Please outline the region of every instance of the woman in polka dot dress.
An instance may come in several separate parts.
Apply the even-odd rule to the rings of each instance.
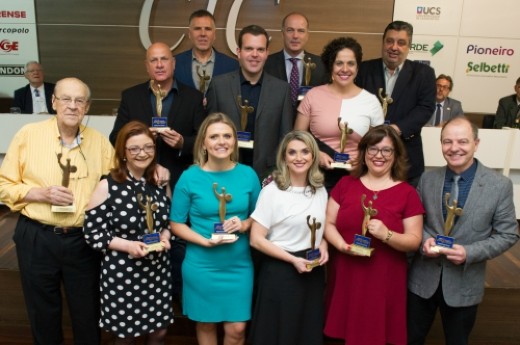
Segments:
[[[115,334],[117,338],[115,344],[133,344],[135,337],[147,334],[147,344],[162,344],[168,327],[173,321],[173,315],[171,299],[171,272],[168,252],[170,235],[168,227],[169,201],[166,189],[155,185],[153,178],[156,164],[155,155],[155,143],[153,135],[146,125],[133,121],[124,126],[119,133],[115,146],[114,168],[108,177],[99,183],[87,208],[84,229],[86,241],[92,248],[105,254],[102,261],[100,282],[101,310],[100,327]],[[159,242],[155,251],[151,251],[143,241],[143,235],[150,233],[149,228],[159,234]]]

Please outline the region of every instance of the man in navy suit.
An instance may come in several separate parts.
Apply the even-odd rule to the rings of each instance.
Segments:
[[[514,87],[515,94],[503,97],[499,101],[498,107],[496,112],[494,124],[494,128],[500,129],[503,127],[520,127],[520,78],[518,78]]]
[[[518,241],[518,227],[513,200],[513,186],[510,179],[486,167],[473,157],[479,145],[478,128],[464,117],[457,117],[448,121],[443,127],[441,133],[441,148],[447,166],[423,173],[419,183],[418,191],[426,212],[423,233],[422,246],[413,259],[408,276],[408,345],[423,345],[433,322],[437,309],[440,310],[445,337],[445,345],[466,345],[475,321],[478,305],[482,300],[484,294],[485,270],[487,261],[503,253]],[[452,248],[436,246],[436,235],[445,235],[444,225],[449,216],[448,209],[461,208],[453,216],[453,226],[448,234],[454,241]],[[444,198],[449,191],[451,201]]]
[[[13,107],[18,107],[23,114],[42,113],[56,114],[52,106],[52,96],[56,84],[44,82],[44,72],[43,67],[38,61],[30,61],[26,64],[24,76],[30,82],[26,86],[16,90],[14,93]]]
[[[318,86],[326,83],[330,77],[326,75],[325,69],[321,57],[304,50],[306,44],[309,38],[309,23],[307,18],[304,14],[296,12],[291,12],[283,18],[281,31],[282,33],[284,47],[281,51],[271,54],[267,59],[264,69],[268,73],[286,82],[290,82],[293,65],[291,59],[295,59],[296,69],[297,67],[298,87],[306,84],[304,80],[309,79],[309,86]],[[305,67],[305,64],[310,62],[315,65],[314,69],[308,71]],[[296,115],[297,96],[292,99]],[[310,72],[310,80],[307,73]]]
[[[287,83],[264,72],[263,70],[268,54],[269,39],[266,30],[256,25],[251,25],[243,28],[239,34],[237,52],[240,68],[236,71],[218,76],[211,83],[207,93],[207,105],[208,113],[220,111],[229,116],[239,130],[251,133],[251,138],[254,142],[254,148],[240,148],[240,162],[252,166],[260,178],[265,177],[274,167],[276,163],[276,153],[278,145],[283,136],[292,129],[294,119],[290,97],[289,87]],[[242,129],[241,110],[247,100],[249,110],[245,116],[247,120],[246,128]],[[240,105],[237,96],[242,96]]]
[[[388,96],[392,98],[392,103],[388,105],[388,110],[385,119],[397,130],[404,142],[407,152],[409,161],[408,182],[416,186],[421,175],[424,170],[424,160],[421,134],[421,130],[431,117],[435,109],[435,99],[436,91],[434,70],[425,64],[407,60],[413,34],[413,26],[407,22],[399,21],[394,21],[385,28],[382,45],[382,58],[366,61],[361,64],[356,82],[359,86],[378,96]]]
[[[436,78],[436,109],[432,115],[426,126],[435,126],[440,127],[450,119],[459,116],[464,116],[463,112],[461,102],[452,98],[448,97],[453,88],[453,81],[451,77],[447,75],[441,74]]]
[[[175,79],[190,87],[195,88],[205,94],[213,77],[236,70],[240,67],[235,59],[216,51],[213,47],[216,37],[216,28],[214,16],[206,10],[197,10],[190,15],[189,22],[189,29],[188,36],[192,44],[192,48],[176,55],[176,64]]]

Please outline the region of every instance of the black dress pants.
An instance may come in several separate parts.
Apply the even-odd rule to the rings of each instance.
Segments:
[[[51,231],[46,227],[21,215],[17,224],[13,238],[16,247],[24,297],[35,345],[63,345],[62,322],[62,301],[61,286],[63,286],[70,313],[74,337],[74,345],[96,345],[100,344],[99,315],[99,284],[100,254],[94,251],[86,244],[82,232],[58,235]]]

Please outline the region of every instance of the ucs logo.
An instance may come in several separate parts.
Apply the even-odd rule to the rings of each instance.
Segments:
[[[417,6],[417,15],[440,15],[441,13],[441,8],[439,7],[433,7]]]
[[[18,51],[19,46],[19,42],[18,41],[14,41],[12,42],[6,39],[5,39],[0,42],[0,50],[7,52],[16,51]]]

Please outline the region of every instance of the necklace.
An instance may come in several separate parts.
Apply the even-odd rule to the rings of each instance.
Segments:
[[[378,198],[378,193],[381,191],[372,191],[373,193],[372,198],[373,200],[377,200]]]

